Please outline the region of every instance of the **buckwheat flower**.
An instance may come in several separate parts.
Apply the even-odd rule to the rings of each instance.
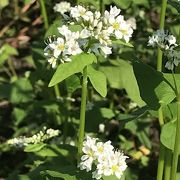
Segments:
[[[134,17],[132,17],[127,20],[128,25],[129,23],[130,25],[132,28],[132,29],[136,30],[137,29],[136,20]]]
[[[59,3],[56,3],[54,7],[53,6],[54,11],[58,12],[62,14],[63,14],[70,11],[71,5],[69,2],[63,1]]]
[[[83,39],[87,38],[91,36],[91,32],[87,29],[85,27],[80,33],[79,37]]]
[[[91,11],[87,11],[86,8],[83,7],[83,6],[77,5],[79,6],[72,7],[70,12],[71,16],[77,20],[78,22],[80,19],[81,18],[86,21],[88,21],[91,17],[92,15],[93,17],[93,13]]]
[[[107,9],[104,13],[104,23],[107,24],[113,21],[113,19],[117,19],[116,18],[119,14],[121,10],[119,9],[115,6],[113,8],[111,5],[110,10],[110,12],[107,11]]]
[[[168,61],[166,63],[165,67],[170,70],[173,70],[176,65],[177,67],[180,63],[180,52],[179,52],[175,50],[170,50],[166,52],[165,53],[166,57],[167,55]]]
[[[105,125],[101,123],[100,125],[99,123],[99,133],[104,133],[105,131]]]
[[[127,167],[126,160],[129,157],[125,156],[124,155],[124,154],[118,151],[115,151],[113,155],[112,153],[110,159],[111,159],[109,163],[110,165],[111,173],[112,175],[116,175],[117,178],[120,179]]]
[[[168,31],[162,30],[158,30],[151,36],[153,37],[149,37],[148,47],[149,46],[153,46],[153,47],[157,46],[158,47],[162,50],[168,50],[172,49],[177,46],[176,42],[176,38],[172,35],[170,35]]]
[[[107,46],[100,46],[100,48],[102,51],[104,56],[107,57],[107,55],[111,54],[112,52],[112,50],[110,49],[113,49]]]
[[[83,153],[86,154],[82,156],[79,166],[81,170],[87,169],[85,170],[88,171],[92,170],[92,165],[94,170],[92,173],[92,177],[96,179],[100,179],[104,176],[107,176],[114,175],[119,179],[120,179],[127,167],[126,160],[128,157],[123,154],[123,153],[119,151],[115,151],[113,146],[111,145],[111,141],[108,141],[104,143],[102,142],[98,142],[98,140],[94,138],[88,137],[87,137],[83,144]]]
[[[58,58],[61,53],[65,50],[65,42],[63,38],[58,37],[57,40],[50,44],[49,45],[52,50],[53,48],[53,56],[56,58]]]
[[[171,47],[171,45],[177,46],[175,45],[177,45],[176,42],[176,38],[172,35],[168,35],[166,39]]]
[[[67,52],[66,53],[70,55],[76,55],[81,53],[82,51],[79,46],[78,42],[73,40],[71,40],[66,43],[66,44],[68,48],[67,47]]]
[[[57,59],[54,57],[50,57],[48,60],[49,64],[53,67],[51,68],[55,68],[57,64]]]
[[[59,33],[63,36],[68,39],[69,38],[70,38],[72,33],[66,25],[64,25],[62,26],[57,28]]]
[[[53,137],[58,136],[60,132],[58,131],[60,130],[56,130],[49,128],[51,129],[47,129],[45,126],[42,131],[40,131],[36,134],[34,134],[34,135],[30,137],[20,136],[21,137],[11,139],[7,141],[7,144],[14,146],[21,147],[21,148],[26,146],[30,144],[37,144],[41,142],[43,142]]]
[[[158,37],[153,35],[153,36],[150,37],[149,35],[148,47],[149,46],[155,47],[156,46],[158,41]]]
[[[93,159],[94,161],[96,158],[95,153],[97,148],[96,145],[96,139],[94,138],[90,138],[88,135],[86,138],[86,141],[83,142],[83,148],[82,150],[84,154],[81,158],[81,163],[77,166],[82,170],[86,169],[87,172],[91,170],[92,168]]]

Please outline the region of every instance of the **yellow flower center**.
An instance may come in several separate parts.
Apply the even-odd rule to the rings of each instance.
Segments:
[[[121,31],[124,35],[128,34],[128,31],[126,30],[121,30]]]
[[[85,15],[85,11],[80,11],[80,16],[81,16]]]
[[[120,27],[119,23],[115,22],[114,24],[113,22],[113,28],[116,30],[118,30]]]
[[[59,46],[58,44],[58,49],[61,51],[63,51],[65,47],[64,44],[60,44]]]
[[[112,168],[113,173],[114,172],[118,170],[118,166],[117,165],[113,165]]]
[[[90,151],[87,153],[88,156],[93,157],[94,154],[92,150],[88,150]]]
[[[98,148],[98,152],[102,153],[104,150],[105,149],[101,146],[99,147]]]

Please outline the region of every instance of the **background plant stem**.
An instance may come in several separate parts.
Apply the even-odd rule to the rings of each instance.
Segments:
[[[7,62],[8,62],[8,65],[11,72],[14,77],[16,77],[16,80],[18,78],[17,74],[15,70],[14,65],[12,59],[9,58]]]
[[[87,67],[85,67],[83,71],[83,75],[82,88],[81,103],[80,114],[80,118],[79,133],[78,148],[78,161],[79,163],[80,159],[82,152],[83,143],[84,137],[85,121],[86,104],[87,94]]]
[[[178,160],[180,149],[179,150],[180,134],[180,92],[177,96],[177,107],[178,105],[177,109],[178,107],[177,112],[177,117],[176,132],[175,143],[173,157],[172,164],[171,179],[172,180],[176,180],[176,173],[178,164]]]
[[[46,30],[50,27],[49,26],[47,14],[46,7],[44,1],[45,0],[40,0],[41,12],[44,22],[44,26]],[[59,99],[60,95],[60,93],[59,89],[58,84],[54,86],[54,88],[56,99]]]
[[[163,178],[164,165],[165,159],[165,150],[166,152],[165,148],[161,142],[160,143],[160,148],[158,164],[157,176],[157,180],[162,180]],[[166,10],[167,4],[167,0],[162,0],[161,10],[160,17],[160,26],[159,24],[160,29],[164,29],[165,19]],[[157,55],[157,71],[163,72],[162,71],[162,58],[163,54],[161,50],[159,49],[161,48],[158,48]],[[160,108],[159,111],[159,121],[161,128],[164,123],[163,116],[162,108]]]
[[[166,157],[165,162],[164,177],[165,177],[164,180],[170,180],[171,170],[171,164],[172,158],[172,154],[171,150],[166,150]]]
[[[41,10],[41,12],[44,22],[45,29],[47,30],[49,26],[48,20],[47,13],[45,5],[44,0],[40,0]]]

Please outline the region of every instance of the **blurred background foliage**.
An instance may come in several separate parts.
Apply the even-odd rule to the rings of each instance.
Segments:
[[[46,60],[43,54],[43,50],[45,47],[44,40],[50,35],[58,33],[56,29],[62,22],[61,16],[53,11],[53,6],[59,1],[45,0],[49,23],[48,31],[44,28],[40,5],[38,1],[34,0],[1,0],[0,3],[0,168],[0,178],[15,179],[45,179],[48,168],[65,172],[64,165],[70,166],[74,164],[76,149],[75,147],[79,117],[81,78],[79,74],[70,77],[58,86],[62,95],[57,99],[53,88],[48,88],[49,82],[54,72]],[[138,58],[143,62],[156,68],[156,58],[157,52],[153,49],[147,46],[148,38],[158,27],[161,0],[104,0],[104,8],[109,9],[111,5],[116,5],[122,10],[121,13],[128,19],[132,17],[136,19],[136,26],[131,43],[134,47],[126,47],[122,45],[115,45],[112,55],[106,59],[99,57],[98,69],[107,75],[108,85],[108,94],[106,98],[102,98],[89,84],[89,89],[86,120],[86,132],[105,140],[110,139],[115,147],[120,148],[125,151],[126,154],[131,157],[128,161],[129,168],[126,172],[126,180],[140,180],[142,179],[151,180],[155,179],[157,166],[159,142],[159,128],[156,111],[147,105],[154,103],[154,100],[144,99],[140,96],[140,92],[134,72],[140,71],[141,66],[132,66],[132,61]],[[24,135],[30,136],[43,128],[45,126],[61,130],[60,136],[49,142],[45,146],[22,150],[7,146],[5,142],[11,138]],[[171,1],[167,8],[166,25],[166,29],[170,30],[174,36],[179,37],[179,15],[175,1]],[[99,0],[80,0],[77,2],[95,9],[101,9]],[[168,107],[163,107],[167,120],[172,118],[170,112],[176,113],[173,104]],[[145,87],[143,91],[149,91],[150,85]],[[74,0],[70,1],[72,6],[76,4]],[[99,128],[99,124],[103,124],[105,128]],[[145,69],[144,71],[152,72],[151,69]],[[180,68],[177,67],[176,72],[180,72]],[[72,170],[72,177],[75,177],[73,169]],[[65,179],[69,180],[71,177],[67,176]],[[148,78],[153,79],[153,75]],[[167,138],[163,140],[167,143]],[[88,173],[86,179],[89,179]]]

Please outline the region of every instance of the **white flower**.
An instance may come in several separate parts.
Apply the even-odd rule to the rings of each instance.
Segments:
[[[99,131],[100,133],[104,133],[105,131],[105,125],[103,124],[99,124]]]
[[[72,7],[70,12],[71,16],[77,20],[77,21],[81,19],[79,18],[81,18],[86,21],[88,21],[93,15],[94,14],[90,11],[87,11],[83,6],[77,5],[79,6]]]
[[[30,144],[36,144],[42,142],[51,138],[59,135],[59,130],[55,130],[50,128],[51,129],[47,129],[45,126],[43,129],[43,130],[36,134],[30,137],[28,137],[22,136],[18,138],[14,138],[7,141],[7,144],[14,146],[16,146],[21,147],[21,148],[26,146]]]
[[[81,162],[82,161],[78,166],[82,170],[86,169],[86,171],[90,171],[92,167],[93,160],[95,160],[96,156],[95,157],[96,148],[97,150],[95,143],[96,145],[96,139],[94,138],[90,138],[88,135],[86,138],[86,141],[83,142],[83,148],[82,150],[85,155],[84,154],[81,158]]]
[[[64,1],[59,3],[58,3],[54,6],[53,10],[54,8],[54,11],[58,12],[62,14],[63,14],[70,11],[71,5],[69,2]]]
[[[132,29],[136,30],[137,26],[136,23],[136,19],[133,17],[132,17],[127,20],[128,25],[129,23],[130,25],[132,28]]]
[[[91,32],[85,28],[86,29],[84,29],[80,32],[80,36],[79,37],[83,39],[87,38],[91,36]]]
[[[105,57],[109,54],[113,53],[112,52],[110,47],[106,46],[100,46],[100,48],[102,51]]]
[[[52,68],[55,68],[57,63],[57,59],[54,57],[50,57],[48,60],[48,61],[52,66]]]
[[[168,60],[165,66],[167,69],[172,70],[174,69],[174,66],[178,66],[180,62],[180,52],[174,50],[170,50],[166,52],[165,55],[167,56]]]
[[[173,35],[169,35],[169,32],[164,30],[158,30],[151,36],[153,37],[149,37],[148,47],[149,46],[157,46],[162,50],[168,50],[172,49],[178,45],[176,43],[176,39]]]
[[[110,164],[111,174],[115,174],[118,179],[120,179],[127,167],[126,162],[125,162],[128,157],[126,156],[124,156],[124,154],[118,151],[115,151],[115,153],[111,155],[110,159],[111,158]]]
[[[66,44],[68,48],[67,49],[67,53],[66,54],[72,55],[76,55],[81,53],[82,51],[79,46],[78,42],[73,40],[71,40],[66,43]]]
[[[92,169],[92,165],[94,165],[96,168],[94,172],[92,172],[92,177],[96,179],[101,179],[102,176],[105,176],[116,175],[116,176],[119,180],[127,167],[126,163],[126,159],[129,157],[123,155],[123,153],[119,151],[115,151],[113,146],[112,146],[110,141],[105,142],[107,143],[97,142],[97,139],[93,138],[87,137],[83,144],[83,149],[82,149],[84,154],[86,154],[81,157],[81,161],[79,165],[79,166],[81,170],[86,169],[86,171],[90,171]]]
[[[58,37],[56,41],[50,44],[49,45],[52,50],[53,48],[53,54],[55,58],[58,58],[61,53],[65,50],[65,43],[63,38]]]
[[[171,45],[175,45],[176,47],[176,38],[172,35],[168,35],[167,38],[166,38],[170,46]]]

